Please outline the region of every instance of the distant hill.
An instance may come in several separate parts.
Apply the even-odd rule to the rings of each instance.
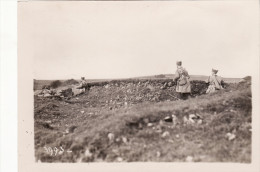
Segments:
[[[158,75],[146,76],[138,77],[134,77],[134,79],[170,79],[174,78],[174,74],[162,74]],[[199,80],[206,81],[208,78],[208,76],[202,75],[190,75],[190,80]],[[241,81],[243,79],[241,78],[223,78],[224,82],[231,83],[236,83]],[[248,76],[244,78],[248,79],[251,78],[249,77],[251,76]]]

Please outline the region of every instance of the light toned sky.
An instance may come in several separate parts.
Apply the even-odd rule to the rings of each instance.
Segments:
[[[33,57],[34,79],[64,79],[85,77],[89,79],[114,78],[122,78],[151,75],[175,73],[177,60],[183,61],[183,66],[193,75],[210,75],[212,68],[219,69],[219,75],[226,77],[242,77],[253,74],[259,56],[258,27],[258,1],[252,1],[201,1],[197,2],[187,1],[167,1],[161,2],[157,1],[143,2],[83,2],[60,2],[20,2],[18,6],[18,34],[23,35],[20,43],[31,52],[25,55]]]

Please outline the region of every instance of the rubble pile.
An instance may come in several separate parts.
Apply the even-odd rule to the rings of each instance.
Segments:
[[[86,91],[82,95],[82,92],[77,92],[76,93],[77,89],[72,88],[65,88],[62,90],[58,89],[55,91],[54,89],[48,90],[44,90],[37,96],[48,97],[52,97],[52,95],[59,96],[63,98],[70,98],[70,102],[74,103],[76,102],[83,103],[91,107],[95,107],[100,106],[109,108],[110,110],[121,107],[136,104],[143,102],[153,102],[170,101],[174,101],[178,100],[178,95],[175,90],[176,90],[176,84],[170,79],[155,79],[153,80],[113,80],[109,82],[98,82],[88,83]],[[191,81],[192,93],[192,97],[199,95],[204,94],[207,88],[207,84],[203,81]]]
[[[144,81],[140,80],[138,81],[135,80],[131,81],[117,81],[119,82],[113,81],[105,83],[98,83],[99,85],[92,84],[89,90],[83,94],[76,97],[70,99],[71,102],[81,100],[81,102],[87,104],[88,106],[95,107],[100,106],[104,108],[109,108],[110,110],[121,107],[129,106],[143,102],[155,102],[170,101],[174,101],[178,100],[178,95],[175,90],[176,90],[176,84],[173,83],[172,80],[146,80]],[[192,97],[199,95],[204,94],[207,88],[206,82],[201,81],[191,81],[192,89]]]

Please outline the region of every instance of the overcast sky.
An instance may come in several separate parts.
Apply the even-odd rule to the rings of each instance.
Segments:
[[[219,69],[219,75],[226,77],[243,77],[247,75],[252,75],[258,61],[258,7],[258,1],[214,1],[208,2],[204,1],[194,2],[189,1],[143,2],[68,2],[19,2],[18,11],[18,18],[19,22],[18,33],[23,35],[20,43],[31,52],[25,55],[33,57],[34,79],[64,79],[85,77],[90,79],[135,77],[140,76],[175,73],[177,60],[183,61],[183,66],[193,75],[209,75],[212,68]]]

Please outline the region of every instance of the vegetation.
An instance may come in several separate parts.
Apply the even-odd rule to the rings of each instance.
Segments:
[[[119,106],[116,108],[103,105],[102,94],[109,100],[109,94],[113,100],[115,93],[120,95],[120,91],[117,93],[113,89],[105,88],[107,84],[120,86],[123,81],[116,81],[106,82],[96,82],[91,90],[85,94],[73,98],[68,102],[61,100],[35,97],[35,155],[37,160],[44,162],[98,162],[102,161],[111,162],[125,161],[129,162],[138,161],[175,162],[191,161],[198,162],[234,162],[251,163],[251,111],[252,107],[250,83],[246,82],[233,84],[226,84],[225,89],[209,95],[204,95],[201,91],[205,86],[202,81],[192,81],[192,87],[197,89],[196,85],[199,85],[196,96],[187,100],[174,100],[162,99],[158,102],[153,102],[146,99],[138,104]],[[188,123],[184,120],[192,114],[198,114],[203,121],[200,123]],[[52,155],[43,147],[56,148],[62,147],[64,152]],[[176,123],[163,121],[165,117],[171,117],[172,115],[176,116]],[[152,82],[164,84],[165,80],[148,80]],[[136,83],[140,82],[140,80],[124,80],[125,82]],[[235,135],[232,139],[227,138],[227,133]],[[93,96],[98,94],[99,98]],[[151,89],[149,93],[153,93]]]

